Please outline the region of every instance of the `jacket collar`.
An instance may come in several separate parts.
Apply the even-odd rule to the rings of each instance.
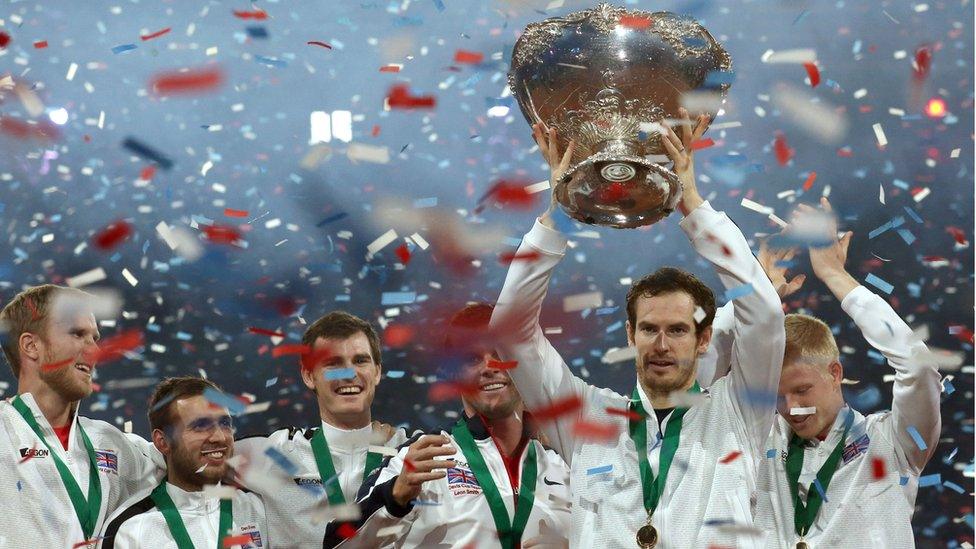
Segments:
[[[58,440],[53,427],[40,409],[36,401],[30,392],[18,394],[22,402],[28,406],[46,438],[56,441],[58,443],[50,445],[54,448],[63,450],[63,448]],[[70,452],[75,446],[75,434],[78,421],[78,414],[80,407],[80,402],[75,404],[74,409],[70,417],[70,428],[68,440],[68,451]]]
[[[470,417],[462,410],[461,413],[472,436],[476,440],[489,440],[491,436],[489,432],[485,421],[477,414]],[[534,433],[533,422],[531,415],[527,412],[522,412],[522,440],[537,438]]]

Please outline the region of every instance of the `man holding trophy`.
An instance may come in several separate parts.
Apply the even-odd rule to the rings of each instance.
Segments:
[[[728,70],[728,58],[707,32],[696,23],[665,13],[646,14],[605,6],[529,26],[515,47],[510,84],[552,170],[553,201],[522,240],[517,256],[539,259],[513,262],[491,319],[501,360],[519,362],[510,373],[529,410],[547,408],[576,397],[583,401],[580,411],[541,425],[550,442],[569,464],[575,499],[570,547],[702,548],[711,546],[748,547],[758,543],[749,505],[756,486],[756,468],[772,423],[784,347],[784,318],[777,293],[734,222],[700,198],[694,174],[693,147],[705,131],[711,117],[700,112],[693,126],[684,104],[695,110],[683,95],[701,88],[707,71]],[[564,255],[568,239],[556,229],[557,201],[574,219],[621,228],[645,225],[666,217],[675,206],[683,215],[680,225],[696,252],[714,266],[733,303],[735,329],[730,373],[703,392],[695,380],[698,357],[708,349],[716,304],[712,293],[695,275],[665,266],[633,284],[627,295],[627,339],[635,353],[636,383],[630,396],[595,387],[576,377],[542,332],[538,318],[552,272]],[[599,75],[589,80],[578,73],[567,86],[552,64],[584,68]],[[638,132],[645,122],[663,125],[663,131],[644,138]],[[595,439],[585,426],[616,427],[616,431]],[[625,19],[645,18],[647,24],[620,28]],[[660,164],[660,152],[673,162],[671,171]],[[680,138],[669,120],[680,122]],[[572,139],[562,152],[559,143]]]

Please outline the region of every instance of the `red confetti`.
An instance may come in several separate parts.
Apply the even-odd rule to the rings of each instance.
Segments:
[[[372,137],[376,137],[379,136],[380,132],[380,126],[378,125],[374,125],[371,132]]]
[[[396,85],[391,88],[387,97],[387,102],[390,108],[406,109],[427,108],[434,108],[437,100],[432,96],[413,96],[406,85]]]
[[[268,16],[266,12],[262,10],[258,9],[253,11],[244,11],[234,10],[233,12],[234,16],[242,19],[246,19],[265,20]]]
[[[8,135],[14,138],[24,140],[33,139],[41,141],[50,141],[58,139],[60,135],[58,128],[51,123],[43,122],[32,124],[8,116],[0,118],[0,132]]]
[[[120,244],[132,234],[132,228],[130,224],[123,220],[118,220],[108,226],[93,237],[93,245],[100,250],[108,250]]]
[[[710,138],[703,139],[697,140],[691,143],[691,149],[694,151],[709,148],[715,145],[714,139]]]
[[[637,412],[627,409],[621,409],[609,407],[605,409],[606,413],[612,415],[616,415],[625,417],[629,420],[634,421],[638,421],[646,418]]]
[[[327,43],[320,41],[309,41],[308,40],[307,45],[315,45],[329,49],[332,49],[332,46]]]
[[[156,167],[151,165],[143,168],[140,174],[139,179],[145,181],[151,180],[154,175],[156,171]]]
[[[414,339],[415,331],[413,327],[405,325],[389,325],[384,331],[383,338],[386,345],[392,348],[398,348],[406,345]]]
[[[357,532],[356,528],[352,524],[348,523],[342,523],[337,530],[337,534],[343,538],[348,539],[356,536]]]
[[[582,405],[582,401],[578,395],[574,395],[556,401],[544,408],[536,409],[531,412],[533,417],[538,421],[543,421],[554,420],[566,415],[573,413],[581,409]]]
[[[509,264],[514,261],[533,261],[538,260],[541,256],[539,252],[532,251],[521,254],[514,252],[508,252],[500,254],[499,261],[502,264]]]
[[[470,383],[448,382],[439,382],[432,385],[428,392],[428,401],[436,403],[454,399],[463,396],[474,396],[481,388],[476,384]]]
[[[837,150],[837,154],[838,156],[848,158],[853,157],[853,152],[850,147],[843,147]]]
[[[248,210],[241,210],[229,208],[225,208],[224,213],[225,216],[230,217],[241,218],[246,217],[250,214]]]
[[[278,358],[283,356],[296,355],[304,355],[311,352],[311,348],[309,346],[301,344],[288,344],[286,345],[280,345],[273,348],[271,353],[273,358]]]
[[[34,41],[33,45],[35,49],[43,49],[48,47],[48,41],[44,40],[39,40],[41,41]]]
[[[812,187],[817,177],[817,173],[812,170],[808,176],[802,187],[803,191],[809,191]]]
[[[136,329],[132,329],[120,333],[114,336],[99,341],[98,346],[98,350],[87,357],[93,363],[107,363],[121,358],[128,352],[144,345],[144,336],[142,332]]]
[[[945,229],[952,235],[956,243],[962,246],[968,246],[969,242],[963,230],[952,226],[950,226]]]
[[[379,68],[379,72],[385,72],[396,73],[400,72],[401,67],[399,65],[389,64]]]
[[[0,32],[0,48],[6,48],[7,45],[11,42],[11,38],[10,35],[4,32]]]
[[[186,71],[170,71],[158,74],[151,79],[148,87],[160,95],[165,95],[187,93],[197,93],[212,90],[220,86],[223,81],[223,75],[220,69],[215,67]]]
[[[489,368],[500,370],[510,370],[516,368],[518,365],[518,361],[498,361],[493,359],[489,359],[487,365],[488,369]]]
[[[820,74],[818,68],[813,62],[802,63],[805,68],[811,84],[811,87],[816,87],[820,82]]]
[[[74,357],[55,362],[42,365],[41,368],[42,371],[46,371],[55,370],[74,363],[76,359]]]
[[[537,196],[531,193],[526,190],[526,183],[522,181],[508,181],[502,180],[497,183],[485,193],[479,203],[480,204],[476,211],[481,211],[484,207],[484,203],[491,199],[503,207],[510,206],[517,209],[528,209],[534,207]]]
[[[619,18],[618,22],[621,26],[637,30],[641,30],[649,28],[652,24],[652,20],[646,16],[624,15]]]
[[[233,244],[241,239],[241,233],[235,228],[230,226],[220,225],[212,225],[203,227],[204,234],[209,241],[219,244]]]
[[[332,356],[329,349],[325,348],[326,349],[311,350],[301,356],[300,361],[301,371],[312,371],[320,365],[323,361],[327,360]]]
[[[482,62],[484,57],[483,53],[463,50],[456,50],[454,58],[454,63],[467,64],[478,64]]]
[[[732,462],[742,455],[742,451],[732,451],[727,455],[720,460],[720,464],[727,464]]]
[[[615,439],[619,434],[619,430],[616,425],[604,423],[590,422],[582,420],[578,420],[573,427],[573,431],[574,435],[582,439],[598,441],[610,441]]]
[[[407,265],[411,258],[411,254],[409,249],[406,244],[402,244],[395,249],[395,253],[398,258],[403,265]]]
[[[258,335],[265,335],[271,337],[278,337],[285,338],[286,334],[279,332],[262,328],[252,326],[247,329],[248,332]]]
[[[141,41],[146,41],[154,39],[164,35],[170,32],[172,28],[168,27],[161,30],[151,34],[147,35],[141,36]]]
[[[973,343],[974,339],[974,333],[964,325],[949,325],[949,333],[961,341],[968,343]]]
[[[925,80],[929,74],[931,62],[932,54],[930,47],[927,44],[916,48],[913,69],[913,78],[917,83]]]
[[[777,160],[780,165],[784,166],[793,158],[795,151],[789,147],[783,134],[777,133],[775,138],[774,147]]]
[[[223,547],[244,546],[248,544],[253,540],[250,535],[246,534],[242,534],[235,536],[228,536],[223,539]]]
[[[879,457],[874,457],[872,460],[872,475],[874,480],[883,479],[886,475],[885,461]]]

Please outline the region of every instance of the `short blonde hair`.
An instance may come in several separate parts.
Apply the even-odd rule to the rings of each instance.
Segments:
[[[64,294],[79,296],[90,296],[86,292],[73,288],[49,284],[43,285],[30,287],[17,294],[0,312],[0,327],[6,331],[6,337],[2,339],[2,349],[11,368],[15,378],[19,377],[21,366],[20,360],[19,343],[20,336],[24,333],[35,333],[45,340],[47,335],[47,324],[51,311],[51,306],[57,296]]]
[[[839,351],[831,330],[828,325],[819,319],[808,315],[794,313],[785,316],[785,340],[784,365],[798,361],[809,362],[825,365],[829,364],[839,359]]]

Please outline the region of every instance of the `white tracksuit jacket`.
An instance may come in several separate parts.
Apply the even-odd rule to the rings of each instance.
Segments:
[[[338,532],[339,523],[330,524],[322,547],[361,548],[385,547],[422,548],[426,547],[479,549],[500,547],[495,524],[487,501],[460,448],[455,455],[436,458],[457,460],[457,464],[444,478],[424,483],[416,504],[400,507],[392,497],[393,486],[402,469],[409,446],[424,434],[418,433],[402,445],[396,457],[388,458],[380,471],[371,475],[360,491],[361,520],[353,524],[358,530],[354,537],[345,540]],[[568,467],[553,450],[545,448],[538,440],[530,439],[529,444],[535,445],[538,465],[533,507],[522,537],[522,546],[538,543],[540,547],[563,547],[570,527],[570,491],[568,485]],[[519,490],[514,490],[501,454],[481,420],[476,417],[467,419],[467,424],[503,500],[510,520],[514,515],[514,504]],[[517,478],[521,478],[521,464],[528,449],[527,443],[518,460]],[[450,437],[453,444],[457,444],[450,432],[430,432]]]
[[[690,409],[685,416],[679,446],[654,518],[663,549],[699,549],[712,545],[742,548],[759,545],[762,540],[749,531],[752,526],[751,498],[756,488],[756,469],[775,415],[775,401],[784,349],[784,319],[779,298],[741,233],[724,213],[716,212],[706,201],[679,223],[698,254],[713,264],[723,285],[730,289],[751,283],[753,291],[734,300],[735,335],[731,354],[731,374],[715,382],[707,392],[707,401]],[[538,251],[539,260],[512,263],[492,318],[492,328],[511,337],[498,340],[497,349],[502,360],[518,360],[519,366],[510,371],[529,411],[576,394],[585,402],[580,417],[588,421],[618,426],[619,434],[609,442],[580,441],[572,434],[576,417],[564,417],[541,426],[555,448],[570,463],[573,504],[572,547],[634,547],[636,531],[646,522],[636,449],[628,434],[628,418],[606,412],[607,408],[627,409],[630,397],[589,385],[575,376],[545,336],[539,324],[539,314],[553,270],[565,253],[566,237],[536,222],[519,247],[519,255]],[[654,441],[663,430],[654,414],[648,415],[648,441]],[[649,459],[656,474],[661,446],[650,444]],[[591,469],[613,466],[608,473],[588,474]],[[653,408],[642,390],[640,396],[647,411]]]
[[[70,549],[85,538],[71,502],[48,449],[7,399],[0,402],[0,527],[0,547],[40,547],[56,549]],[[99,457],[98,466],[102,494],[101,509],[93,537],[97,535],[105,519],[133,494],[147,487],[157,484],[163,473],[158,470],[147,453],[150,443],[137,437],[126,435],[108,423],[76,415],[72,423],[66,452],[50,425],[37,406],[31,394],[25,393],[20,397],[34,413],[48,443],[70,469],[82,492],[87,496],[90,479],[89,458],[77,426],[81,423]]]
[[[912,331],[886,301],[860,285],[842,300],[842,308],[854,321],[870,345],[882,353],[895,371],[892,410],[864,416],[854,410],[855,419],[846,438],[844,456],[826,491],[827,497],[805,539],[813,548],[864,547],[911,548],[915,546],[911,523],[918,487],[918,478],[938,443],[941,428],[940,405],[941,382],[937,366],[914,358],[926,352],[926,346],[912,336]],[[784,460],[792,432],[787,422],[778,417],[766,446],[774,456],[763,459],[759,470],[756,525],[771,532],[766,548],[792,548],[798,539],[794,527],[794,507]],[[799,483],[801,496],[805,501],[807,489],[844,431],[845,408],[840,413],[825,441],[814,440],[806,446]],[[874,478],[874,458],[882,460],[885,474],[882,478]],[[922,451],[909,432],[913,426],[928,449]]]
[[[235,455],[247,457],[247,464],[238,469],[243,484],[263,498],[276,548],[296,548],[320,547],[328,522],[327,497],[321,482],[330,480],[320,478],[311,445],[311,438],[319,429],[323,429],[336,470],[343,495],[349,504],[354,504],[363,479],[363,472],[369,446],[386,446],[393,450],[407,439],[406,431],[400,429],[387,441],[378,433],[374,434],[371,426],[355,430],[343,430],[322,422],[320,427],[308,429],[281,429],[267,436],[248,437],[235,441]],[[267,453],[270,448],[282,454],[296,469],[288,472]]]
[[[129,500],[107,520],[99,544],[99,549],[176,549],[177,545],[163,515],[150,497],[154,486],[139,493]],[[217,549],[220,499],[213,495],[206,495],[203,491],[189,492],[168,483],[166,489],[181,517],[195,548],[200,549]],[[247,543],[233,545],[227,548],[252,549],[274,547],[269,539],[264,507],[259,496],[250,492],[237,490],[234,495],[232,508],[233,524],[230,535],[236,537],[247,535]]]

